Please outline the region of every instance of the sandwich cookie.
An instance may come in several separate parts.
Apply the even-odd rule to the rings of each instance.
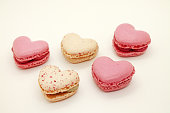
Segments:
[[[69,70],[61,71],[58,67],[50,65],[48,65],[41,69],[41,70],[39,74],[38,82],[43,94],[48,101],[55,102],[63,100],[73,95],[77,92],[79,85],[79,78],[78,73],[72,70]]]
[[[128,24],[122,24],[118,26],[114,34],[114,37],[112,43],[113,43],[113,47],[115,50],[117,54],[118,55],[122,57],[127,57],[138,56],[144,54],[145,51],[147,50],[148,46],[151,42],[151,40],[149,34],[147,32],[135,30],[135,29],[132,25]]]
[[[61,43],[61,49],[63,54],[66,59],[67,60],[72,63],[78,63],[82,62],[87,61],[94,58],[96,55],[98,51],[98,45],[96,41],[92,39],[84,39],[82,38],[78,35],[74,33],[70,33],[66,35],[65,35]]]
[[[134,67],[130,62],[126,61],[114,61],[108,57],[103,56],[96,59],[92,65],[92,75],[94,79],[94,80],[98,86],[100,88],[104,91],[106,92],[118,90],[123,88],[127,86],[130,82],[135,71]]]
[[[48,43],[44,41],[31,41],[28,37],[24,36],[22,36],[17,38],[16,38],[13,43],[12,52],[13,50],[13,55],[16,65],[20,68],[25,69],[30,68],[44,64],[48,59],[50,54],[49,49]]]

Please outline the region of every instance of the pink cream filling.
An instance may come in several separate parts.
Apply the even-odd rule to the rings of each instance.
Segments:
[[[31,62],[38,61],[46,57],[49,53],[49,51],[44,54],[40,55],[39,55],[36,57],[32,59],[26,60],[19,60],[14,54],[14,57],[15,61],[19,64],[26,64]]]
[[[114,47],[118,50],[124,52],[143,52],[149,47],[147,46],[146,46],[142,48],[138,49],[124,48],[123,48],[119,46],[114,42]]]

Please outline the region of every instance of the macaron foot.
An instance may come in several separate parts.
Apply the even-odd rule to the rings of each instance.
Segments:
[[[75,91],[69,92],[65,92],[54,94],[47,94],[43,93],[43,94],[48,101],[52,102],[56,102],[67,99],[68,98],[74,95],[77,91],[76,89]]]
[[[83,57],[77,58],[71,58],[65,53],[63,49],[62,50],[63,56],[64,54],[65,59],[71,63],[75,64],[83,62],[88,61],[94,58],[95,57],[96,57],[98,49],[98,47],[97,47],[94,53],[90,55],[88,55],[85,57],[81,56]]]

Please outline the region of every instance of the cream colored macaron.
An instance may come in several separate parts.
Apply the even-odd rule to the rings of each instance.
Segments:
[[[95,57],[98,51],[98,45],[96,41],[92,39],[86,39],[82,38],[78,35],[74,33],[70,33],[66,35],[65,35],[61,43],[61,49],[64,56],[69,62],[74,63],[78,63],[86,61],[91,59]]]
[[[39,76],[38,81],[41,89],[46,99],[52,102],[54,102],[58,101],[63,100],[75,94],[79,86],[79,78],[78,73],[72,70],[69,70],[61,71],[58,67],[50,65],[48,65],[41,69]]]

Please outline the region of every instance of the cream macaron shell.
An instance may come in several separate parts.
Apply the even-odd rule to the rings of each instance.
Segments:
[[[65,35],[62,41],[62,45],[64,50],[69,54],[78,54],[83,52],[84,53],[88,53],[90,51],[95,51],[97,46],[98,46],[96,41],[92,39],[83,39],[78,35],[74,33],[70,33],[66,35]]]
[[[42,68],[40,72],[38,82],[39,80],[39,84],[42,90],[45,94],[53,94],[67,91],[72,88],[73,88],[78,85],[79,81],[79,78],[78,73],[72,70],[69,70],[61,71],[58,67],[54,66],[49,65],[45,66],[43,69]]]

